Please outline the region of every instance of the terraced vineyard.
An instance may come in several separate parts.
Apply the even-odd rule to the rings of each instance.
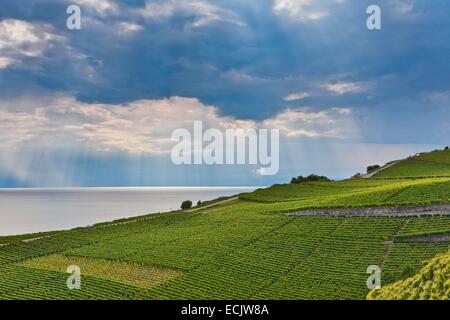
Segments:
[[[377,179],[306,183],[295,185],[281,185],[249,194],[240,195],[240,199],[202,210],[151,215],[83,228],[46,234],[0,238],[0,299],[365,299],[368,293],[366,269],[369,265],[381,266],[383,286],[406,279],[420,272],[424,262],[448,251],[450,242],[444,237],[450,235],[450,216],[443,213],[414,217],[368,217],[322,215],[300,216],[285,214],[297,210],[321,208],[376,207],[411,205],[448,204],[450,196],[450,177],[416,179]],[[81,267],[82,281],[80,290],[69,290],[65,284],[69,275],[64,271],[71,263]],[[416,240],[425,237],[426,242]]]
[[[405,265],[412,266],[414,271],[419,271],[423,261],[447,250],[448,244],[437,243],[423,244],[395,243],[386,258],[388,242],[407,221],[411,228],[405,227],[402,232],[407,234],[422,233],[422,229],[450,232],[450,217],[409,218],[315,217],[298,217],[279,214],[263,204],[238,201],[218,208],[191,213],[176,213],[145,217],[129,223],[68,231],[27,243],[19,242],[0,247],[0,299],[29,298],[66,299],[164,299],[169,298],[192,299],[238,299],[242,298],[301,299],[363,299],[366,294],[366,266],[384,264],[389,283],[401,279]],[[84,270],[81,290],[67,290],[64,265],[78,264]]]
[[[250,194],[246,194],[239,196],[242,200],[260,203],[267,203],[269,208],[283,212],[289,212],[297,210],[315,208],[373,207],[428,205],[433,204],[448,203],[450,198],[450,178],[405,179],[385,180],[349,180],[334,182],[320,182],[295,185],[277,185],[267,189],[260,189]]]

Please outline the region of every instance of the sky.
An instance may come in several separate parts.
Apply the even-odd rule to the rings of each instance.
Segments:
[[[314,173],[337,179],[347,178],[373,164],[380,164],[420,152],[450,145],[450,2],[445,0],[247,0],[203,0],[77,0],[81,13],[81,30],[69,30],[66,25],[68,7],[74,1],[58,0],[2,0],[0,4],[0,187],[153,186],[177,186],[268,185],[289,181],[292,176]],[[276,175],[261,175],[261,165],[176,165],[171,161],[172,131],[181,128],[192,130],[194,121],[202,121],[204,127],[224,131],[228,128],[266,128],[280,130],[280,168]],[[368,30],[366,23],[368,6],[373,4],[381,8],[381,30]]]

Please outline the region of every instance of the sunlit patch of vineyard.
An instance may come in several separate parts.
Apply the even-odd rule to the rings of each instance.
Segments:
[[[109,280],[120,283],[148,289],[178,276],[181,275],[181,271],[160,268],[141,264],[128,262],[123,260],[109,260],[93,258],[75,257],[55,254],[53,255],[45,256],[27,260],[20,264],[25,267],[53,271],[66,272],[68,266],[75,265],[80,268],[85,276],[90,276]]]

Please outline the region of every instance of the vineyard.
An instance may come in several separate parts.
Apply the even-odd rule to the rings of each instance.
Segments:
[[[365,299],[369,292],[366,283],[368,265],[378,265],[382,271],[382,290],[378,293],[370,293],[369,298],[438,298],[440,294],[448,297],[448,289],[436,288],[429,284],[431,268],[435,274],[448,279],[448,257],[438,255],[447,253],[450,242],[433,236],[450,236],[450,215],[440,214],[411,217],[382,216],[378,217],[334,216],[301,216],[286,214],[298,210],[320,208],[376,207],[412,205],[448,204],[450,197],[450,177],[415,179],[360,179],[331,182],[310,182],[293,185],[278,185],[239,196],[239,199],[197,211],[182,211],[150,215],[64,231],[12,237],[0,237],[0,299]],[[65,272],[69,265],[80,266],[82,276],[81,289],[69,290],[65,284],[69,275]],[[407,289],[415,294],[400,295],[402,288],[410,286],[418,289]],[[420,237],[430,237],[421,242],[416,241]],[[421,287],[429,293],[419,293]],[[437,257],[424,267],[424,263]]]
[[[294,217],[273,212],[264,204],[237,201],[220,207],[192,213],[175,213],[144,217],[127,223],[96,226],[91,228],[60,232],[49,237],[27,242],[16,242],[0,247],[0,299],[32,298],[39,299],[270,299],[363,299],[368,292],[366,286],[366,268],[370,265],[384,265],[383,280],[389,283],[405,278],[404,270],[406,265],[418,273],[423,262],[448,249],[448,243],[421,244],[389,242],[398,234],[412,235],[427,232],[450,232],[450,217],[404,218],[334,217]],[[81,290],[67,290],[65,268],[72,263],[80,266],[83,276]]]
[[[426,178],[424,179],[366,180],[349,180],[334,182],[321,182],[296,185],[277,185],[267,189],[259,189],[253,193],[240,195],[241,200],[257,203],[266,203],[269,209],[281,212],[289,212],[302,209],[321,208],[375,207],[406,206],[411,206],[449,203],[450,178]]]

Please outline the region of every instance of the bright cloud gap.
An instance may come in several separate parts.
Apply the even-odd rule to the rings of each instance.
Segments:
[[[91,148],[99,152],[123,152],[131,154],[160,154],[169,152],[172,146],[170,138],[172,132],[179,128],[191,128],[194,121],[203,121],[205,127],[225,130],[229,128],[250,129],[264,128],[271,129],[279,129],[282,136],[286,137],[329,138],[341,139],[355,137],[357,129],[351,108],[330,108],[318,111],[305,107],[297,109],[289,108],[264,121],[244,120],[221,115],[216,107],[204,104],[195,98],[173,97],[156,100],[139,100],[124,104],[90,104],[77,101],[74,97],[62,95],[43,98],[25,97],[11,101],[0,102],[0,132],[3,141],[0,148],[13,148],[25,143],[46,147],[65,147],[69,145],[80,148]],[[20,110],[15,106],[21,106]]]

